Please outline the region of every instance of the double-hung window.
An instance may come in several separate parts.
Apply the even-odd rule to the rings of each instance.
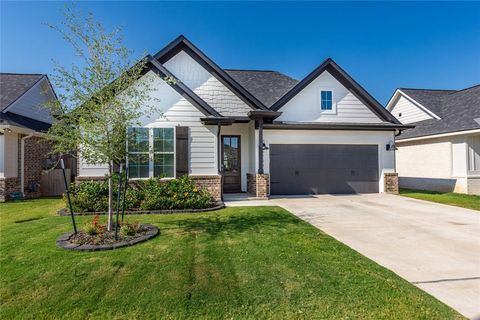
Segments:
[[[324,111],[333,111],[333,106],[332,91],[328,90],[321,90],[320,93],[321,110]]]
[[[130,178],[150,178],[154,177],[167,178],[171,178],[175,177],[175,152],[175,138],[174,128],[130,128],[129,131],[127,149],[128,147],[128,165]]]

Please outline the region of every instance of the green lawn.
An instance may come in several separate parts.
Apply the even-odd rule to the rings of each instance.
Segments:
[[[420,190],[406,189],[400,189],[400,194],[403,196],[409,197],[417,199],[424,200],[466,208],[477,210],[480,210],[480,196],[476,195],[471,195],[456,193],[446,193],[431,191]]]
[[[56,237],[71,229],[69,217],[54,216],[54,212],[63,205],[56,199],[43,199],[18,203],[0,204],[0,236],[1,244],[0,267],[0,318],[43,319],[83,319],[88,318],[143,319],[150,318],[173,319],[332,319],[454,319],[462,317],[450,308],[397,276],[278,207],[253,207],[231,208],[203,214],[163,215],[148,215],[129,217],[130,221],[137,220],[155,224],[161,228],[161,235],[143,244],[111,251],[97,252],[77,252],[60,249],[55,246]],[[92,217],[79,217],[80,225]]]

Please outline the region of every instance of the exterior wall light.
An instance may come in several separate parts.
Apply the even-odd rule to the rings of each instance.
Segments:
[[[390,141],[390,142],[386,144],[386,151],[393,151],[398,150],[398,149],[393,141]]]

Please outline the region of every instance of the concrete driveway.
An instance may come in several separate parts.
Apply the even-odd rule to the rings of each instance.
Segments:
[[[366,195],[329,195],[277,198],[266,201],[226,201],[226,205],[279,205],[306,221],[407,280],[429,293],[469,318],[480,319],[480,212],[387,194],[370,194]]]

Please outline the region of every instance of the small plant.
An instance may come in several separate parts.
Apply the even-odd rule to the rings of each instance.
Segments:
[[[92,225],[91,223],[86,223],[83,229],[86,234],[91,235],[96,235],[98,234],[98,230],[96,226]]]
[[[92,221],[85,224],[84,228],[83,229],[86,234],[91,235],[96,235],[101,234],[104,230],[104,229],[99,223],[99,214],[96,214]]]

